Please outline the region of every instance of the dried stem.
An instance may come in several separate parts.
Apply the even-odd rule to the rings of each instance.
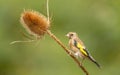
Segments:
[[[89,75],[87,71],[81,64],[77,58],[76,58],[72,52],[70,52],[70,50],[64,46],[62,42],[53,34],[52,33],[50,30],[47,30],[47,34],[51,36],[50,37],[54,39],[66,52],[68,54],[72,57],[70,58],[74,58],[73,59],[84,72],[86,75]]]

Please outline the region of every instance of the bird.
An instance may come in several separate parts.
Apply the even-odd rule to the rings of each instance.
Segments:
[[[90,53],[87,49],[84,44],[79,38],[76,32],[69,32],[69,34],[68,32],[66,36],[69,38],[69,45],[70,49],[78,59],[79,56],[82,60],[82,61],[81,64],[85,58],[87,58],[97,65],[97,67],[101,68],[100,64],[92,57]]]

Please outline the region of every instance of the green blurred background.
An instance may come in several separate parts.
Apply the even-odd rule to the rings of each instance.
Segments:
[[[51,30],[67,47],[68,45],[68,38],[64,36],[70,31],[73,31],[78,33],[80,38],[82,39],[89,50],[90,52],[97,61],[101,64],[102,68],[101,70],[96,67],[96,65],[91,62],[87,60],[84,61],[84,65],[90,74],[91,75],[120,75],[120,21],[120,0],[50,0],[49,6],[50,8],[50,15],[52,19],[51,22]],[[47,35],[37,42],[27,43],[19,43],[12,45],[8,44],[11,42],[15,40],[27,40],[21,33],[21,31],[25,33],[27,33],[21,25],[19,21],[20,20],[20,16],[24,9],[32,9],[37,11],[46,15],[46,0],[0,0],[0,75],[85,75],[83,72],[77,65],[65,52],[56,42]]]

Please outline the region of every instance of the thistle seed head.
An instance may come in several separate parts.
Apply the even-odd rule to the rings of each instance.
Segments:
[[[47,18],[43,15],[42,14],[32,10],[25,10],[21,15],[20,21],[25,29],[27,30],[29,34],[36,36],[37,35],[39,37],[44,35],[50,27],[50,24]]]

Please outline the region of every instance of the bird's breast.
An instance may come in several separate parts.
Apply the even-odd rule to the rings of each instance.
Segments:
[[[69,42],[70,49],[75,53],[79,51],[79,49],[74,46],[74,42],[75,41],[71,40]]]

